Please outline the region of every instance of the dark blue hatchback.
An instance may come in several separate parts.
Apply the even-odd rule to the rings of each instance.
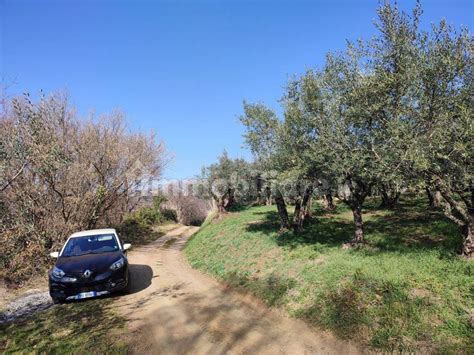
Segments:
[[[94,297],[125,289],[128,285],[129,277],[128,264],[126,252],[132,245],[122,243],[114,229],[101,229],[79,232],[71,235],[60,252],[51,253],[51,256],[57,258],[56,265],[49,271],[49,289],[51,297],[55,303],[67,300],[81,299]]]

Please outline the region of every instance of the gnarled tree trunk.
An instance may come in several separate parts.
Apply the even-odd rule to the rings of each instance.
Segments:
[[[350,244],[353,244],[362,243],[364,240],[364,230],[362,214],[362,204],[358,201],[354,201],[351,205],[355,227],[355,234],[353,239]]]
[[[474,188],[470,188],[470,199],[465,195],[466,191],[459,191],[453,192],[450,187],[449,187],[441,181],[437,181],[436,188],[443,197],[442,201],[445,216],[453,221],[460,226],[463,239],[463,243],[460,252],[461,255],[468,258],[474,258],[474,237],[473,233],[474,229]],[[456,193],[459,198],[453,198]]]
[[[326,194],[322,196],[323,202],[323,206],[324,210],[329,212],[334,210],[335,209],[335,205],[334,203],[332,194]]]
[[[281,229],[289,229],[290,225],[289,219],[286,207],[286,204],[280,190],[276,188],[275,195],[275,200],[277,207],[278,212],[280,219],[281,225]]]
[[[383,185],[381,188],[382,201],[380,207],[381,208],[394,209],[398,203],[401,193],[398,189],[389,187],[391,186]]]
[[[428,197],[430,210],[431,209],[436,209],[440,207],[441,205],[441,196],[440,192],[434,189],[430,189],[429,187],[425,187],[426,192]]]
[[[298,196],[295,205],[295,209],[293,219],[293,228],[296,233],[301,232],[303,228],[304,221],[308,211],[307,212],[308,205],[310,201],[312,192],[312,186],[307,186],[304,191],[303,196]]]
[[[265,192],[265,202],[267,206],[271,206],[272,202],[271,190],[269,186],[266,186],[264,190]]]
[[[347,244],[344,245],[350,247],[364,242],[364,229],[362,213],[362,207],[366,197],[370,194],[373,185],[369,183],[359,180],[357,180],[350,176],[346,177],[346,183],[349,193],[345,192],[340,197],[344,203],[350,207],[353,213],[353,216],[355,228],[355,233],[353,239]]]
[[[474,226],[472,222],[471,223],[467,223],[463,226],[460,228],[462,228],[463,242],[461,253],[464,256],[469,258],[473,258],[474,256]],[[474,218],[471,217],[471,220],[474,220]]]
[[[305,213],[305,218],[310,218],[312,215],[312,203],[313,199],[311,195],[306,206]]]

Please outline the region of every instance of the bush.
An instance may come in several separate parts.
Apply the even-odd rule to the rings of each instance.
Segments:
[[[153,207],[143,207],[135,213],[135,217],[137,221],[141,224],[148,225],[150,226],[154,224],[158,224],[162,222],[163,218],[159,210],[157,210]]]
[[[160,210],[163,220],[168,221],[178,222],[177,214],[176,210],[169,208],[164,208]]]
[[[207,216],[209,209],[206,201],[200,199],[193,196],[181,196],[176,199],[176,208],[177,218],[179,222],[185,225],[199,226],[203,223]]]
[[[146,219],[139,220],[136,215],[137,214],[132,214],[123,220],[120,224],[115,227],[121,238],[123,242],[131,243],[135,245],[141,245],[155,240],[159,238],[162,234],[159,230],[153,229],[151,224],[147,224]]]

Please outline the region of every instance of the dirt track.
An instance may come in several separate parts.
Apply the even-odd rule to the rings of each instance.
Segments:
[[[170,354],[201,354],[244,353],[287,354],[332,353],[336,354],[361,353],[358,349],[350,344],[339,340],[328,334],[314,331],[302,322],[291,319],[278,310],[270,310],[261,302],[253,297],[229,290],[215,280],[193,269],[188,265],[181,252],[182,247],[189,236],[197,230],[193,227],[181,227],[169,233],[155,242],[131,251],[129,255],[132,281],[130,294],[116,300],[122,313],[128,320],[125,339],[130,345],[131,353]]]

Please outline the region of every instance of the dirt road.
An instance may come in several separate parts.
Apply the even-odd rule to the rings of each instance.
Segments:
[[[241,353],[290,354],[331,353],[335,354],[360,353],[358,349],[350,344],[339,340],[328,334],[314,331],[302,322],[291,319],[278,310],[270,310],[261,302],[253,297],[229,290],[215,280],[193,269],[188,265],[181,252],[185,242],[197,229],[193,227],[181,227],[169,233],[155,242],[131,251],[129,257],[132,278],[131,293],[116,300],[123,315],[128,319],[125,339],[130,345],[131,353],[166,354],[206,354]]]

